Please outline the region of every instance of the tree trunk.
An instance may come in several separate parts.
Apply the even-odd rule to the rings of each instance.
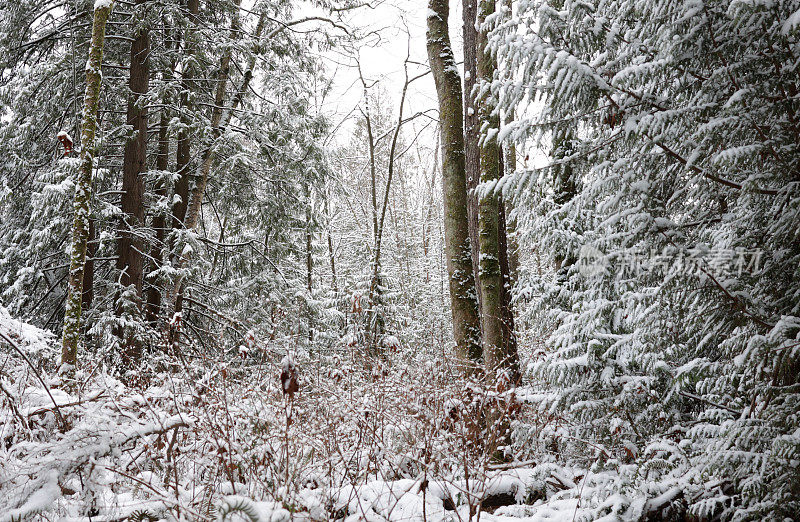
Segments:
[[[135,229],[142,226],[144,221],[144,208],[143,204],[144,188],[143,174],[146,169],[147,137],[147,110],[142,98],[146,94],[149,84],[149,30],[145,27],[139,31],[131,45],[130,54],[129,96],[127,111],[127,124],[131,126],[134,134],[125,144],[123,164],[122,203],[123,220],[120,226],[117,256],[117,267],[121,272],[121,286],[134,288],[133,303],[127,304],[128,312],[138,316],[141,310],[143,279],[143,257],[144,243]],[[130,331],[119,332],[123,346],[123,360],[129,365],[137,364],[141,357],[141,341]],[[127,306],[117,304],[117,314],[121,316]],[[146,0],[136,0],[137,9],[142,10]],[[145,13],[138,13],[143,17]]]
[[[509,276],[512,288],[517,279],[519,263],[519,247],[517,242],[516,225],[516,219],[510,216],[514,206],[508,199],[504,199],[504,204],[506,231],[507,245],[509,272]],[[504,148],[503,162],[505,174],[513,174],[516,170],[516,148],[513,142],[508,142]],[[507,117],[506,122],[510,123],[511,119]]]
[[[182,124],[178,134],[176,149],[176,170],[178,178],[175,184],[172,213],[173,217],[172,226],[173,231],[183,230],[189,203],[190,185],[190,178],[192,171],[191,140],[189,126],[192,122],[191,113],[194,107],[191,94],[195,72],[193,56],[198,45],[197,36],[199,21],[199,0],[187,0],[187,13],[188,25],[185,33],[184,60],[185,67],[182,72],[181,113],[180,119]],[[169,294],[171,300],[169,321],[172,325],[176,314],[182,311],[182,293],[178,290],[183,282],[179,281],[175,286],[176,290]],[[181,264],[181,254],[174,251],[176,238],[170,241],[170,254],[175,264]],[[175,344],[175,332],[171,327],[170,332],[170,344]]]
[[[153,264],[152,271],[157,271],[161,267],[162,254],[166,233],[166,215],[160,211],[153,217],[152,226],[155,232],[155,240],[150,249],[150,255]],[[169,166],[169,133],[168,129],[169,117],[165,109],[161,114],[158,138],[158,150],[156,158],[156,168],[160,173],[161,178]],[[155,281],[151,281],[147,294],[146,318],[153,326],[157,322],[161,307],[162,294],[161,289]],[[155,194],[158,198],[166,197],[166,184],[162,178],[157,183]]]
[[[308,341],[313,343],[314,337],[313,311],[311,307],[311,303],[313,290],[313,233],[312,229],[313,215],[313,209],[311,203],[311,189],[309,183],[306,186],[306,206],[305,243],[306,279],[307,300],[308,330]]]
[[[478,76],[477,69],[477,0],[462,0],[464,72],[465,70],[463,103],[464,109],[464,142],[466,181],[468,200],[468,214],[473,274],[475,281],[479,281],[479,256],[478,199],[474,192],[480,180],[480,159],[479,136],[480,124],[475,95],[475,87]],[[481,302],[480,286],[476,285],[476,293],[479,306]]]
[[[86,80],[81,141],[82,145],[80,170],[77,181],[73,205],[74,215],[70,256],[70,270],[63,329],[62,344],[61,370],[71,375],[77,362],[77,350],[80,338],[84,272],[86,258],[90,216],[90,202],[92,187],[92,173],[96,151],[95,137],[97,128],[97,116],[102,75],[101,68],[105,36],[106,23],[112,9],[113,1],[96,2],[94,12],[92,34],[86,71]]]
[[[185,218],[181,223],[186,230],[194,230],[198,224],[206,187],[215,155],[213,146],[215,141],[220,135],[220,129],[223,122],[223,116],[226,90],[228,83],[232,54],[231,46],[225,48],[222,55],[216,81],[215,99],[210,120],[210,125],[212,133],[212,142],[205,147],[202,153],[200,166],[197,173],[195,183],[188,193],[188,204],[185,210]],[[184,281],[183,276],[179,275],[171,293],[171,309],[173,317],[181,311]],[[232,38],[242,37],[239,25],[239,7],[242,0],[234,0],[236,11],[231,22],[230,33]],[[184,266],[188,260],[188,256],[178,254],[175,266],[179,268]],[[246,91],[253,75],[246,75],[242,87],[239,92]],[[233,104],[226,117],[226,122],[232,117],[233,109]],[[241,98],[237,95],[233,99],[234,103]],[[190,6],[198,0],[190,0]]]
[[[199,220],[201,207],[211,168],[215,156],[212,143],[203,152],[201,164],[196,182],[190,191],[189,202],[184,223],[186,229],[191,230],[197,226]],[[232,55],[231,47],[226,47],[221,58],[216,87],[214,106],[210,123],[213,139],[219,138],[221,125]],[[235,0],[234,5],[237,11],[233,16],[230,29],[231,37],[236,38],[240,37],[239,24],[239,15],[238,10],[242,0]]]
[[[505,202],[501,200],[499,206],[499,251],[500,269],[502,278],[501,297],[503,332],[503,343],[504,361],[503,368],[512,384],[516,385],[520,379],[517,338],[515,328],[514,308],[512,302],[512,289],[513,285],[511,269],[511,257],[509,253],[509,243],[507,233],[507,221]]]
[[[188,26],[184,37],[185,43],[184,53],[186,65],[182,72],[182,89],[180,101],[181,113],[180,119],[182,125],[178,134],[176,150],[176,171],[179,176],[175,184],[175,195],[179,197],[172,207],[173,220],[172,228],[176,230],[183,229],[189,200],[189,180],[191,172],[191,142],[188,127],[191,122],[190,113],[193,108],[192,99],[190,95],[194,73],[193,58],[199,14],[199,0],[188,0],[187,4],[188,16]]]
[[[169,107],[172,100],[171,96],[167,91],[163,98],[163,108],[160,113],[160,118],[158,134],[158,146],[156,156],[156,168],[159,172],[154,191],[155,197],[161,200],[167,197],[168,184],[166,178],[166,173],[169,168],[170,134],[169,127],[172,111]],[[150,248],[151,267],[150,272],[155,272],[162,266],[165,253],[165,244],[167,237],[167,230],[171,223],[167,221],[169,214],[165,209],[161,209],[153,215],[151,226],[155,233],[155,239]],[[156,280],[151,279],[147,290],[146,319],[152,326],[156,326],[161,311],[163,286]],[[177,52],[176,57],[171,61],[169,67],[161,77],[166,84],[174,79],[178,61]],[[178,49],[181,33],[178,29],[173,33],[167,27],[166,32],[167,39],[171,36],[174,41],[170,44],[165,44],[168,50]]]
[[[512,201],[507,198],[503,198],[503,204],[508,266],[508,283],[511,288],[516,284],[519,264],[519,247],[517,242],[516,225],[516,218],[512,215],[513,206]],[[517,167],[516,148],[514,140],[508,140],[503,149],[502,163],[503,167],[503,174],[513,174]],[[510,19],[513,15],[513,9],[512,0],[503,0],[502,3],[505,10],[506,19]],[[504,116],[504,121],[505,125],[509,125],[513,123],[514,117],[514,108],[508,108]]]
[[[499,208],[499,250],[500,268],[503,282],[501,294],[503,330],[503,347],[506,363],[504,368],[513,385],[518,384],[521,378],[519,364],[517,339],[515,327],[514,307],[512,301],[512,290],[516,275],[516,246],[509,234],[510,224],[508,212],[512,204],[500,195]],[[500,177],[509,172],[506,161],[509,157],[508,150],[504,150],[500,163]]]
[[[93,293],[94,273],[95,263],[94,259],[96,255],[97,245],[94,241],[95,237],[95,220],[89,217],[89,226],[87,238],[87,259],[86,257],[83,279],[82,311],[89,310],[93,301],[94,294]]]
[[[336,272],[335,256],[331,228],[331,219],[329,205],[329,198],[327,193],[325,197],[326,229],[328,252],[332,278],[332,289],[334,294],[338,294],[338,290]]]
[[[478,367],[481,359],[480,328],[470,245],[466,187],[461,85],[450,43],[448,20],[449,9],[448,0],[430,0],[429,7],[427,42],[428,55],[439,101],[442,161],[442,189],[444,205],[444,226],[446,261],[449,278],[450,298],[454,338],[461,363],[470,374]]]
[[[378,212],[377,201],[377,176],[376,171],[375,144],[367,88],[362,77],[362,82],[364,86],[366,109],[364,115],[367,134],[370,171],[370,186],[372,215],[373,249],[372,255],[370,284],[368,292],[368,308],[366,316],[366,340],[370,352],[376,352],[376,333],[380,327],[377,306],[379,305],[380,291],[379,277],[380,273],[380,256],[378,252],[379,244]]]
[[[519,368],[508,284],[508,265],[503,206],[499,193],[483,193],[479,203],[480,269],[481,311],[484,356],[489,386],[500,392],[508,390],[518,381]],[[496,138],[499,127],[499,116],[495,110],[495,101],[489,89],[484,87],[492,82],[495,69],[494,59],[488,49],[488,36],[484,21],[495,12],[495,0],[480,0],[478,13],[477,70],[482,93],[478,101],[481,126],[487,128],[480,143],[481,183],[489,183],[500,179],[502,166],[500,146]],[[495,459],[504,459],[506,455],[503,449],[510,444],[510,431],[509,402],[501,395],[491,406],[486,416],[491,435],[489,449]]]
[[[514,307],[512,303],[512,290],[517,279],[519,261],[516,237],[516,219],[510,216],[513,209],[512,202],[507,198],[502,198],[500,207],[501,215],[501,271],[504,283],[503,291],[504,341],[511,378],[514,383],[519,383],[521,376],[519,365],[518,346],[515,327]],[[516,169],[516,151],[513,142],[509,142],[503,149],[503,155],[501,175],[512,174]]]
[[[492,378],[496,377],[498,369],[504,364],[505,356],[503,349],[502,290],[503,283],[500,267],[500,221],[499,198],[492,194],[485,194],[480,198],[478,211],[479,231],[479,283],[481,299],[481,314],[484,355],[487,373]],[[480,145],[481,183],[487,183],[499,179],[500,160],[499,147],[496,139],[484,137]],[[485,29],[478,32],[477,62],[478,78],[481,83],[492,81],[494,70],[493,59],[487,51],[487,35]],[[499,129],[499,117],[493,112],[494,106],[491,94],[486,90],[477,101],[480,124],[487,125],[489,131]],[[494,0],[480,0],[478,18],[479,27],[483,24],[487,17],[494,13]]]

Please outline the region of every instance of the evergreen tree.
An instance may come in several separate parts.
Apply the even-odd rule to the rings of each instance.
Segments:
[[[557,272],[530,276],[531,294],[540,294],[529,311],[544,331],[552,327],[545,354],[530,369],[535,382],[551,392],[541,406],[570,415],[576,438],[593,440],[624,455],[661,456],[675,466],[685,455],[697,473],[682,477],[681,487],[693,516],[779,520],[797,513],[798,474],[793,463],[799,449],[797,407],[799,246],[797,118],[797,2],[756,3],[631,2],[613,1],[592,4],[556,1],[520,1],[512,18],[497,19],[491,42],[504,71],[494,87],[501,92],[501,107],[527,116],[533,104],[542,108],[538,116],[517,118],[499,136],[524,145],[529,137],[552,141],[551,166],[525,171],[506,181],[525,204],[524,233]],[[707,477],[717,477],[727,484],[703,491]]]

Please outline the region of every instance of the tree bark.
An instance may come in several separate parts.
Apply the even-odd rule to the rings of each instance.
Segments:
[[[87,238],[87,255],[83,277],[83,287],[82,310],[88,310],[91,306],[94,297],[93,290],[95,264],[94,259],[96,255],[97,245],[94,241],[95,235],[95,220],[89,217],[89,226]]]
[[[102,76],[101,68],[105,37],[106,24],[113,5],[113,1],[97,2],[94,11],[92,33],[86,70],[86,88],[85,92],[81,141],[82,145],[80,170],[77,181],[73,205],[74,213],[70,259],[70,269],[62,338],[61,370],[69,375],[73,373],[77,360],[77,350],[80,338],[84,272],[86,258],[90,216],[90,202],[92,187],[92,173],[97,146],[95,139],[97,127],[97,116]]]
[[[189,202],[184,223],[186,229],[193,230],[197,225],[208,179],[215,155],[212,143],[204,150],[197,180],[191,189],[189,197]],[[219,71],[217,77],[217,82],[214,105],[212,111],[210,124],[214,141],[219,137],[224,107],[226,90],[229,76],[232,54],[231,47],[226,47],[221,58]],[[240,37],[239,24],[239,15],[238,10],[242,0],[235,0],[234,4],[237,11],[233,16],[230,29],[231,37],[236,38]]]
[[[117,255],[117,267],[121,272],[120,282],[123,287],[133,287],[134,295],[129,311],[137,315],[141,312],[143,279],[143,256],[144,244],[135,227],[142,227],[144,220],[144,208],[143,204],[144,188],[143,173],[146,169],[147,147],[147,109],[143,99],[149,87],[149,30],[145,27],[140,29],[131,45],[130,54],[129,94],[127,112],[127,124],[131,126],[134,134],[125,144],[123,163],[122,202],[123,219],[120,225]],[[133,332],[124,330],[119,332],[123,346],[123,359],[128,365],[136,364],[141,358],[141,340],[137,339]],[[136,0],[137,9],[142,9],[147,0]],[[117,315],[122,315],[126,306],[117,304]]]
[[[196,43],[196,36],[199,14],[199,0],[187,0],[188,24],[184,38],[185,43],[184,52],[186,65],[182,72],[182,89],[180,101],[181,113],[181,128],[178,133],[176,152],[176,171],[179,176],[175,184],[175,195],[179,197],[172,207],[173,221],[172,228],[176,230],[183,229],[189,200],[189,180],[191,172],[191,142],[188,128],[191,122],[190,113],[193,108],[192,99],[190,95],[194,73],[193,56]]]
[[[479,254],[478,199],[474,191],[480,181],[480,157],[479,138],[480,124],[475,95],[475,87],[478,76],[477,67],[477,0],[462,0],[464,72],[465,70],[463,103],[464,109],[464,142],[466,181],[468,197],[468,213],[473,273],[474,280],[479,281]],[[479,306],[481,302],[480,287],[476,285],[476,293]]]
[[[161,114],[159,126],[158,143],[158,151],[156,157],[156,168],[160,173],[159,175],[162,179],[169,166],[169,132],[168,128],[169,116],[165,109]],[[162,251],[166,235],[166,216],[161,210],[153,216],[152,227],[155,232],[155,240],[150,249],[150,256],[152,260],[152,272],[160,269],[162,258]],[[161,289],[156,282],[151,281],[147,294],[146,318],[153,326],[157,322],[161,307],[162,296]],[[155,189],[155,195],[161,199],[167,194],[165,181],[160,178]]]
[[[503,284],[500,266],[500,223],[499,198],[492,194],[486,194],[480,197],[478,211],[479,233],[479,283],[481,298],[481,316],[483,340],[483,348],[487,374],[492,378],[496,377],[497,371],[504,364],[505,358],[503,347],[502,288]],[[495,138],[484,134],[480,144],[480,157],[481,183],[487,183],[499,179],[500,159],[498,143]],[[477,68],[479,81],[483,83],[492,81],[494,70],[493,59],[487,51],[487,33],[482,27],[478,33],[477,46]],[[494,104],[489,90],[485,90],[477,101],[480,122],[487,126],[488,133],[499,128],[499,118],[494,111]],[[479,6],[478,23],[481,27],[488,16],[495,12],[494,0],[481,0]]]
[[[461,85],[450,42],[448,23],[449,6],[447,0],[430,0],[429,5],[427,40],[428,56],[438,95],[441,131],[442,171],[442,189],[444,205],[444,223],[446,262],[449,278],[450,299],[454,338],[460,362],[468,373],[473,373],[481,361],[480,327],[470,246],[462,112],[462,96]]]

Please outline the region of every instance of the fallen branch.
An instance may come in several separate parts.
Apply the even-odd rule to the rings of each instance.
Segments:
[[[67,403],[59,404],[53,407],[45,407],[39,408],[27,414],[28,418],[44,413],[52,411],[56,408],[60,408],[69,407],[80,405],[85,403],[92,402],[104,396],[104,391],[101,391],[96,394],[88,398]]]

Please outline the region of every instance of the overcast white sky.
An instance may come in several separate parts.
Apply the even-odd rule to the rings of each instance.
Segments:
[[[364,34],[372,30],[379,32],[381,38],[363,42],[359,48],[362,69],[367,80],[380,81],[386,93],[393,98],[395,111],[403,84],[403,63],[410,49],[410,60],[423,65],[410,65],[409,73],[412,77],[427,69],[427,56],[425,36],[428,9],[427,0],[373,0],[374,8],[361,8],[347,15],[348,24]],[[337,125],[360,103],[363,91],[354,63],[345,64],[346,59],[341,50],[334,50],[323,57],[328,66],[328,73],[333,79],[333,88],[324,105],[324,110],[331,118],[333,124]],[[428,75],[415,81],[409,89],[404,110],[404,117],[420,112],[438,109],[433,78]],[[462,47],[462,26],[461,1],[450,0],[449,24],[451,41],[457,62],[461,65]],[[547,154],[537,147],[530,147],[528,153],[531,158],[530,165],[542,166],[548,162]],[[404,130],[405,135],[411,137],[425,123],[423,118],[410,123]],[[334,138],[335,142],[342,143],[348,139],[351,126],[345,123]],[[434,127],[430,126],[421,139],[429,141],[429,146],[435,146]],[[524,157],[522,147],[518,147],[518,152]]]
[[[350,24],[359,28],[361,34],[373,30],[380,32],[380,39],[370,39],[359,47],[362,70],[367,80],[379,81],[383,89],[393,100],[396,109],[403,84],[403,63],[409,53],[411,61],[421,65],[409,64],[409,74],[413,77],[427,69],[427,54],[425,42],[427,7],[427,0],[387,0],[376,4],[374,9],[362,8],[348,17]],[[356,68],[333,63],[344,59],[340,52],[334,52],[325,57],[330,59],[329,73],[334,79],[333,89],[325,105],[325,111],[331,115],[333,122],[337,123],[350,112],[361,100],[363,91]],[[432,76],[428,75],[415,81],[410,87],[406,99],[405,116],[438,108]],[[460,13],[451,13],[452,24],[460,39]],[[347,125],[342,130],[342,134],[347,134]],[[405,132],[411,132],[413,126],[409,126]]]

